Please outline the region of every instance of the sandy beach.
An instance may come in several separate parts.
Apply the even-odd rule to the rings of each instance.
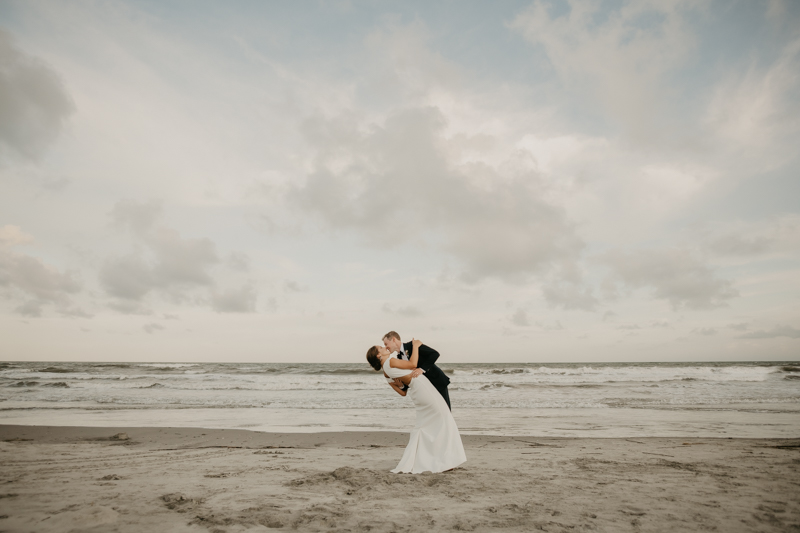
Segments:
[[[405,531],[450,530],[473,531],[800,531],[800,439],[718,439],[652,438],[620,439],[463,436],[469,462],[455,472],[399,476],[388,472],[400,458],[408,434],[385,432],[358,432],[285,434],[194,428],[103,428],[0,425],[0,484],[0,531],[29,532],[108,531],[131,532],[149,531],[224,532],[293,530],[304,531]]]

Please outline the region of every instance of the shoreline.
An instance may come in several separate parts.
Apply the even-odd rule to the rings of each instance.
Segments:
[[[450,473],[391,474],[408,440],[408,432],[268,433],[249,430],[169,427],[104,427],[0,425],[0,530],[35,532],[82,530],[127,532],[158,531],[221,533],[284,531],[532,531],[751,531],[780,532],[800,529],[800,439],[663,437],[619,438],[463,435],[468,462]]]
[[[173,444],[180,441],[202,444],[226,442],[236,442],[239,447],[255,449],[275,444],[290,445],[301,448],[310,446],[351,444],[372,439],[378,444],[405,445],[411,428],[394,431],[367,431],[355,430],[337,431],[277,432],[238,428],[216,428],[169,426],[68,426],[5,424],[0,423],[0,441],[27,441],[42,444],[62,444],[86,441],[103,441],[117,433],[125,433],[137,444],[169,443]],[[461,434],[464,445],[480,446],[488,442],[515,442],[519,440],[566,441],[574,440],[601,441],[651,441],[656,440],[679,441],[761,441],[773,443],[800,443],[800,437],[771,437],[753,438],[749,437],[663,436],[607,437],[475,434]]]
[[[602,409],[586,408],[576,409],[556,408],[526,409],[456,407],[453,413],[462,435],[520,436],[579,438],[644,438],[655,437],[696,438],[800,438],[800,405],[763,404],[757,409],[720,410],[713,408],[688,410],[628,408]],[[83,410],[77,408],[57,409],[15,410],[9,406],[0,411],[0,425],[21,426],[126,427],[146,428],[151,427],[230,429],[275,433],[360,432],[384,431],[408,433],[414,423],[414,408],[409,402],[408,408],[351,409],[251,408],[121,409]]]

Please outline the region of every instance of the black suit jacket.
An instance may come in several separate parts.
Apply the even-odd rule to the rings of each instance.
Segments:
[[[439,356],[438,351],[424,344],[419,347],[419,354],[417,366],[425,371],[425,375],[432,384],[438,389],[445,388],[449,385],[450,381],[449,377],[435,364]],[[410,356],[413,349],[412,342],[402,344],[404,349]]]

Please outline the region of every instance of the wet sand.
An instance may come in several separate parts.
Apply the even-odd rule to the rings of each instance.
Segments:
[[[166,531],[174,532],[305,531],[600,531],[604,532],[687,531],[800,531],[800,439],[633,438],[627,439],[463,436],[468,462],[460,469],[442,474],[398,475],[389,473],[399,460],[408,438],[404,433],[360,432],[285,434],[191,428],[101,428],[2,425],[0,435],[0,531],[39,532],[117,532]]]

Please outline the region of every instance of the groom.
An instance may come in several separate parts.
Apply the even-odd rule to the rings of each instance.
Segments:
[[[442,370],[434,364],[440,355],[437,351],[423,344],[419,348],[419,354],[417,367],[425,371],[425,374],[428,379],[442,396],[448,406],[451,410],[448,388],[450,380]],[[398,358],[405,360],[409,360],[412,352],[412,342],[402,344],[399,334],[394,331],[390,331],[382,339],[386,348],[391,351],[398,352]]]

